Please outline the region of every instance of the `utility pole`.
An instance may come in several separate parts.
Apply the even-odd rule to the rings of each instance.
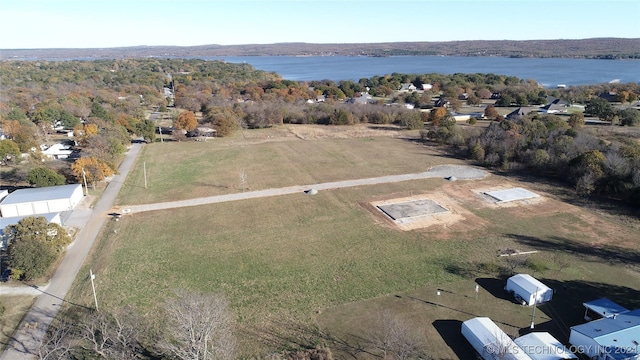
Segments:
[[[95,273],[94,275],[91,268],[90,270],[90,276],[92,287],[95,304],[95,308],[97,312],[99,310],[98,305],[95,288],[94,281],[95,277]]]
[[[84,168],[82,168],[82,172],[84,185],[85,189],[84,196],[87,196],[88,194],[88,189],[87,185],[86,174]]]
[[[536,309],[537,301],[538,288],[536,288],[536,291],[534,295],[534,302],[533,306],[532,315],[530,326],[530,329],[534,329],[535,323],[535,313]]]
[[[144,186],[146,190],[147,188],[147,182],[146,165],[146,161],[144,161],[143,164],[144,181]]]

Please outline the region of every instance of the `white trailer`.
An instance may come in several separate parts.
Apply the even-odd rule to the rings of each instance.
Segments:
[[[505,290],[514,296],[515,300],[528,306],[542,303],[550,301],[553,295],[553,290],[538,280],[527,274],[518,274],[508,278],[506,285]]]
[[[490,319],[486,317],[476,317],[462,323],[461,329],[461,333],[484,360],[532,360],[529,356],[503,331]]]
[[[514,342],[526,353],[534,360],[564,360],[577,359],[577,356],[574,354],[561,343],[557,339],[547,332],[533,332],[515,339]]]

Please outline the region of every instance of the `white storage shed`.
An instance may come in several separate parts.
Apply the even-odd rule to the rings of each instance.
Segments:
[[[2,217],[8,217],[27,216],[60,212],[72,210],[79,204],[83,197],[83,192],[82,185],[78,184],[24,189],[17,190],[9,194],[0,204],[0,213]]]
[[[531,358],[503,331],[490,319],[486,317],[476,317],[462,323],[461,330],[462,334],[484,360],[531,360]]]
[[[529,306],[550,301],[553,295],[553,290],[541,282],[530,275],[526,274],[518,274],[508,278],[506,285],[505,290],[513,295],[517,301],[522,302]]]
[[[574,359],[578,357],[574,354],[561,343],[557,339],[547,332],[533,332],[515,339],[514,342],[528,355],[534,360],[551,360]]]

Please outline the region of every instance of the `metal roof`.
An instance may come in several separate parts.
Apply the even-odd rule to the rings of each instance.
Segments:
[[[603,298],[584,303],[583,304],[586,308],[604,317],[609,317],[629,311],[629,310],[611,300],[607,298]]]
[[[531,294],[533,294],[537,292],[541,294],[547,291],[552,290],[550,288],[541,282],[530,275],[526,274],[518,274],[509,278],[508,280],[513,282]]]
[[[622,358],[620,359],[632,358],[633,354],[637,355],[640,354],[640,309],[626,312],[610,318],[603,318],[583,324],[571,327],[571,330],[578,332],[592,339],[602,347],[610,350],[610,355],[619,354],[625,356],[621,357],[614,357],[615,359]],[[622,351],[617,350],[623,350],[627,353],[622,354]]]
[[[481,345],[483,349],[487,349],[481,355],[484,359],[488,358],[506,360],[532,360],[529,356],[513,342],[509,336],[501,329],[488,317],[477,317],[463,322],[462,327],[462,334],[478,352],[480,350],[475,347]],[[466,338],[465,327],[470,332],[475,339]]]
[[[9,194],[0,204],[4,205],[38,201],[46,201],[70,198],[75,191],[83,185],[78,184],[72,184],[68,185],[54,186],[49,187],[35,188],[19,189]]]
[[[577,359],[577,356],[574,354],[561,343],[557,339],[547,332],[533,332],[515,339],[514,342],[528,355],[534,360],[548,360],[571,359]]]

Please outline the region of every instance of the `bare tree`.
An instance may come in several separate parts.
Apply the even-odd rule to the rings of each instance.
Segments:
[[[135,314],[127,308],[112,315],[103,311],[97,312],[93,312],[82,319],[78,326],[78,336],[81,346],[85,351],[89,351],[106,359],[137,359],[141,349],[137,339],[140,332],[139,326],[140,322]]]
[[[176,291],[176,297],[167,300],[164,305],[167,315],[167,329],[157,344],[161,352],[179,359],[187,360],[230,359],[234,356],[236,344],[232,334],[232,317],[227,300],[223,296],[215,294],[207,294],[191,291]]]
[[[35,357],[39,360],[54,360],[72,359],[73,340],[72,338],[73,326],[65,321],[61,321],[51,324],[48,329],[47,333],[43,338],[36,351]]]
[[[415,331],[410,324],[397,316],[393,315],[390,311],[384,310],[381,315],[371,334],[371,341],[382,353],[384,359],[390,358],[402,360],[409,359],[421,359],[426,358],[421,348],[421,338]]]
[[[523,266],[527,262],[528,258],[527,256],[523,256],[518,254],[519,253],[512,253],[507,256],[504,257],[506,263],[508,267],[512,274],[514,274],[516,269],[517,268]]]

